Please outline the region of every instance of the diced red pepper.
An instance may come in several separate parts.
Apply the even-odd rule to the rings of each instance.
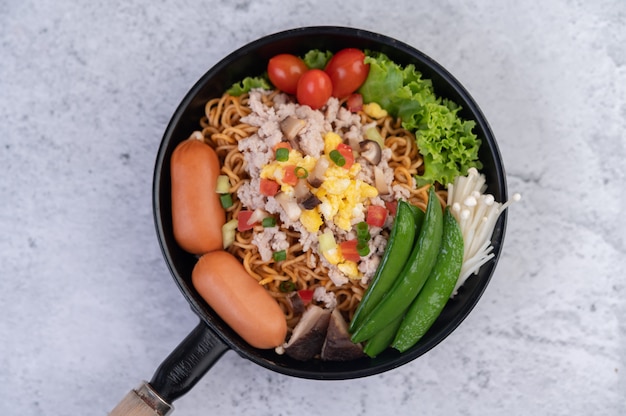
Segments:
[[[314,291],[310,289],[302,289],[297,292],[300,297],[305,305],[306,305],[312,301],[313,297]]]
[[[366,219],[366,223],[371,226],[380,227],[384,225],[388,212],[386,208],[381,206],[374,205],[370,205],[367,210]]]
[[[344,143],[340,143],[339,145],[338,143],[337,149],[342,156],[343,156],[345,160],[345,164],[343,166],[344,169],[350,169],[354,162],[354,154],[352,148],[348,145]]]
[[[361,94],[359,93],[352,93],[348,98],[346,102],[347,109],[351,112],[357,112],[361,110],[362,110],[363,104],[363,98]]]
[[[238,227],[237,227],[239,231],[245,231],[253,228],[255,224],[248,224],[249,220],[252,215],[254,211],[248,210],[241,210],[238,214],[237,218],[238,222]]]
[[[386,201],[385,204],[386,207],[390,214],[390,215],[394,216],[396,215],[398,202],[399,201],[396,200],[392,201]]]
[[[357,239],[348,240],[343,242],[339,244],[341,250],[341,254],[344,259],[350,261],[358,262],[361,258],[357,250],[357,243],[358,243]]]
[[[283,183],[288,185],[295,186],[297,183],[298,179],[296,173],[295,174],[296,165],[286,165],[283,170],[284,170],[282,181]]]
[[[280,187],[280,186],[276,181],[264,178],[261,178],[260,183],[260,192],[262,195],[269,196],[273,196],[277,194]]]

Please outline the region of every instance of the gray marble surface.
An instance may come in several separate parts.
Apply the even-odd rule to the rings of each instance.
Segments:
[[[0,310],[0,414],[27,416],[107,414],[129,390],[147,377],[198,322],[169,275],[159,248],[152,220],[151,187],[156,150],[169,118],[188,89],[209,68],[229,52],[258,37],[292,27],[337,24],[380,32],[415,46],[448,68],[470,91],[490,121],[506,164],[510,191],[523,193],[523,201],[511,207],[504,253],[489,287],[475,310],[450,337],[426,355],[398,369],[363,379],[329,382],[303,380],[272,373],[228,351],[190,393],[175,402],[175,415],[292,415],[315,414],[370,415],[626,415],[626,285],[624,200],[626,121],[626,5],[625,1],[388,1],[385,5],[360,1],[133,1],[5,0],[0,3]]]

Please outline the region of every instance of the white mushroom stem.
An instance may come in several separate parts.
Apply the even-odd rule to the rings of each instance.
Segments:
[[[485,193],[487,187],[485,176],[473,168],[469,168],[467,176],[458,176],[453,183],[448,185],[448,193],[447,204],[451,207],[451,211],[459,223],[464,241],[464,258],[461,272],[452,296],[456,295],[458,288],[462,286],[467,278],[478,271],[484,264],[494,257],[491,239],[497,221],[501,213],[513,203],[521,200],[521,195],[517,192],[505,203],[496,202],[493,195]]]

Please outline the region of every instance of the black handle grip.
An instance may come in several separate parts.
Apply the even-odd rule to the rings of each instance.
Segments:
[[[200,322],[192,331],[159,366],[150,382],[151,387],[156,391],[163,400],[170,404],[188,392],[229,348],[204,322]]]

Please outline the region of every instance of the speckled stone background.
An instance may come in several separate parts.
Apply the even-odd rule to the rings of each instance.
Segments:
[[[506,164],[510,191],[523,193],[523,201],[511,207],[504,255],[479,305],[454,333],[427,355],[388,373],[357,380],[329,382],[301,380],[269,372],[228,351],[190,393],[175,402],[175,415],[296,415],[319,414],[356,415],[626,415],[626,225],[624,214],[626,99],[626,9],[625,1],[389,1],[385,4],[348,0],[341,1],[68,1],[3,0],[0,7],[0,415],[106,415],[132,387],[151,376],[159,364],[198,322],[169,275],[157,242],[152,219],[151,186],[156,150],[169,118],[186,92],[204,72],[229,52],[260,36],[297,26],[338,24],[380,32],[415,46],[448,68],[470,91],[490,121]]]

